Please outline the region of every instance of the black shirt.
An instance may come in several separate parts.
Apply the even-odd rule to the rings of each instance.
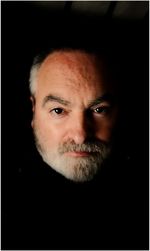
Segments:
[[[37,151],[33,148],[23,157],[21,162],[18,160],[15,171],[6,175],[4,189],[5,193],[3,211],[2,225],[3,229],[2,236],[2,248],[7,249],[83,249],[144,249],[148,244],[148,230],[146,199],[145,189],[143,185],[142,177],[138,170],[135,173],[135,165],[133,160],[125,158],[118,154],[111,157],[96,177],[92,181],[83,183],[75,183],[65,178],[56,172],[43,162]]]

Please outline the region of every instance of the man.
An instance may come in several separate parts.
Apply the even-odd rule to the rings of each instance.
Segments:
[[[77,182],[82,182],[91,180],[98,173],[105,161],[109,157],[111,150],[114,130],[116,123],[117,114],[116,95],[113,81],[110,77],[107,67],[107,63],[102,56],[100,57],[91,52],[85,51],[81,49],[74,49],[65,48],[53,50],[43,58],[36,58],[31,70],[30,81],[30,86],[33,114],[32,125],[35,137],[36,146],[44,161],[52,168],[67,178]]]
[[[62,49],[55,49],[35,58],[30,75],[30,86],[33,116],[31,124],[34,132],[36,146],[38,151],[34,151],[31,145],[31,141],[25,146],[26,152],[22,154],[17,164],[23,168],[13,180],[13,176],[9,176],[9,181],[12,185],[8,195],[10,199],[6,201],[5,230],[3,245],[5,249],[60,250],[76,250],[137,249],[146,245],[145,226],[144,214],[145,212],[142,186],[139,186],[139,172],[134,172],[132,159],[129,161],[121,156],[121,152],[124,142],[121,136],[122,145],[117,146],[116,137],[119,133],[118,128],[119,101],[118,82],[111,61],[102,53],[95,53],[89,50],[78,49],[66,47]]]
[[[105,16],[104,21],[94,16],[94,23],[89,16],[75,17],[72,21],[73,12],[66,18],[59,13],[52,13],[37,11],[31,4],[16,6],[10,4],[6,9],[4,17],[3,80],[3,91],[4,117],[3,136],[2,195],[2,249],[15,250],[77,250],[105,250],[148,249],[148,174],[146,166],[146,127],[147,88],[145,70],[147,54],[147,26],[145,22],[123,22],[119,19],[113,21],[110,14]],[[31,75],[31,97],[33,110],[32,127],[30,115],[31,108],[28,103],[28,75],[31,64],[30,60],[36,53],[50,44],[56,46],[67,41],[80,46],[84,45],[105,49],[108,54],[113,51],[112,61],[101,53],[97,54],[79,49],[56,49],[36,58]],[[117,84],[118,74],[114,76],[116,68],[113,62],[118,58],[122,70],[121,77]],[[122,118],[122,128],[117,129],[120,113]],[[31,138],[33,128],[37,149]],[[132,153],[130,158],[124,158],[127,152]],[[111,20],[105,26],[105,20]],[[117,93],[119,86],[122,93]],[[123,107],[119,106],[121,100]]]

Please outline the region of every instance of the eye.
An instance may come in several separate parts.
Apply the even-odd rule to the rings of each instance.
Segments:
[[[59,108],[55,108],[51,110],[50,109],[50,113],[54,115],[63,115],[65,111],[63,110],[65,109]]]
[[[51,111],[55,112],[57,114],[62,114],[63,113],[63,109],[61,108],[56,108]]]
[[[104,114],[109,113],[110,109],[110,107],[106,106],[100,106],[102,107],[98,107],[94,109],[94,112],[98,114]]]

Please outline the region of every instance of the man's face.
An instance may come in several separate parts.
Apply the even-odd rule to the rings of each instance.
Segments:
[[[95,56],[79,51],[62,52],[58,51],[51,54],[45,59],[40,68],[37,75],[37,83],[35,97],[35,103],[33,107],[34,114],[32,124],[36,141],[36,146],[44,161],[54,169],[69,179],[76,181],[86,181],[92,179],[100,168],[103,162],[109,155],[111,148],[112,134],[115,124],[117,111],[116,107],[112,102],[113,90],[110,83],[105,81],[104,77],[104,66],[102,62],[98,61]]]

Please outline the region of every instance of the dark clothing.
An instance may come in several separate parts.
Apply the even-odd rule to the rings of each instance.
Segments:
[[[92,181],[81,184],[69,181],[46,165],[35,150],[35,155],[23,158],[23,165],[16,166],[16,174],[8,175],[5,179],[5,195],[3,199],[4,206],[2,213],[2,228],[4,229],[2,233],[2,248],[7,249],[92,249],[146,249],[148,246],[148,223],[147,218],[148,208],[146,190],[143,186],[143,177],[137,168],[136,173],[132,160],[125,160],[121,163],[121,156],[110,158],[106,165],[96,177]]]

